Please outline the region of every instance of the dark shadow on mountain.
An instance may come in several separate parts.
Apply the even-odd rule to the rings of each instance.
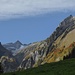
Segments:
[[[67,59],[75,58],[75,47],[74,47],[71,53],[67,56],[65,57],[64,55],[64,60]]]

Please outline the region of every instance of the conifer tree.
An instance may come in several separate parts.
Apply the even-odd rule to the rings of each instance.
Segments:
[[[1,62],[0,65],[0,74],[3,73],[3,68]]]

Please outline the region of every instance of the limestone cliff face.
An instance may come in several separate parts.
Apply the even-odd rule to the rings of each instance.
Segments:
[[[49,46],[48,53],[54,48],[55,42],[60,36],[61,38],[60,42],[71,30],[75,29],[75,16],[74,18],[71,14],[70,16],[63,20],[59,25],[60,26],[56,28],[56,29],[50,37],[49,38],[48,37],[46,41],[48,42]],[[56,43],[56,45],[57,45],[57,44]]]
[[[75,42],[72,42],[74,43],[70,43],[72,44],[67,47],[64,46],[60,48],[56,48],[54,49],[50,52],[48,54],[45,58],[43,62],[42,63],[42,64],[46,63],[57,62],[61,60],[70,59],[71,58],[75,58]]]
[[[37,42],[32,44],[26,48],[20,51],[22,52],[19,53],[24,53],[24,57],[23,60],[20,65],[19,68],[24,68],[25,69],[35,67],[41,64],[46,55],[48,46],[47,43],[48,42],[42,41],[41,42]]]
[[[50,44],[48,49],[48,53],[46,57],[45,58],[43,63],[58,62],[56,61],[64,60],[64,56],[65,58],[71,54],[74,49],[75,51],[74,47],[75,47],[74,43],[75,41],[75,17],[71,16],[70,16],[67,18],[62,22],[61,23],[59,27],[57,28],[55,32],[57,32],[58,33],[58,37],[51,43]],[[70,45],[74,45],[72,46],[70,48]],[[61,29],[60,30],[60,28],[61,28]],[[58,29],[58,32],[57,31]],[[60,33],[61,33],[61,34],[60,35]],[[55,36],[55,35],[54,34],[54,36]]]
[[[20,68],[24,68],[25,69],[38,66],[45,63],[56,62],[64,59],[64,57],[68,56],[70,53],[71,51],[72,53],[73,47],[69,50],[68,50],[70,45],[74,42],[75,42],[75,37],[74,39],[75,35],[74,32],[75,34],[75,16],[74,18],[71,14],[70,16],[63,20],[59,25],[60,26],[56,28],[56,29],[50,37],[45,40],[41,42],[36,43],[32,46],[28,46],[28,47],[22,50],[23,51],[25,52],[24,55],[23,61],[21,63],[19,67]]]

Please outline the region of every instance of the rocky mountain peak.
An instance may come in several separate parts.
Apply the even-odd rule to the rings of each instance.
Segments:
[[[72,26],[75,20],[74,18],[75,18],[75,17],[71,16],[73,15],[71,15],[69,16],[62,21],[59,25],[60,26],[71,25],[72,23]]]
[[[64,38],[69,32],[75,28],[75,17],[74,17],[71,15],[69,16],[63,20],[52,34],[49,38],[46,39],[48,40],[46,40],[50,47],[49,46],[49,50],[48,53],[51,49],[52,51],[53,45],[52,47],[52,42],[53,44],[55,40],[64,33],[64,37],[63,35]]]
[[[13,44],[17,44],[22,45],[22,43],[18,40]]]

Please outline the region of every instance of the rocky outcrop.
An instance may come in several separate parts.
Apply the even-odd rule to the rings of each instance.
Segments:
[[[2,56],[0,59],[0,61],[3,67],[4,72],[12,72],[17,70],[18,65],[15,59],[13,58],[11,58],[7,56]]]
[[[65,47],[57,48],[53,50],[49,53],[48,54],[45,58],[43,62],[42,63],[42,64],[45,63],[58,62],[58,61],[68,59],[75,58],[75,42],[71,43],[68,47],[63,46]]]
[[[23,51],[21,49],[21,53],[22,52],[25,52],[23,60],[20,65],[19,68],[24,68],[25,69],[35,67],[41,64],[41,63],[45,57],[46,55],[48,46],[46,42],[45,41],[41,41],[41,42],[34,43],[27,47],[28,48],[23,49]]]
[[[53,44],[57,38],[63,34],[64,34],[62,38],[60,39],[63,39],[71,30],[75,29],[75,17],[74,17],[71,15],[65,19],[64,18],[64,22],[63,20],[59,25],[59,27],[57,27],[55,31],[53,33],[49,38],[46,39],[48,40],[46,40],[49,45],[48,51],[47,54],[53,49],[54,45]]]
[[[47,56],[45,58],[43,63],[50,63],[50,62],[56,62],[57,61],[63,60],[67,58],[71,58],[71,55],[72,57],[74,56],[72,52],[74,52],[75,49],[72,49],[73,47],[71,48],[69,47],[72,43],[75,42],[75,38],[74,37],[75,37],[75,17],[72,16],[70,16],[64,20],[63,22],[61,22],[61,24],[60,24],[59,28],[62,27],[62,29],[64,29],[64,31],[62,31],[62,34],[59,36],[52,43],[50,43],[49,47],[48,47],[48,53]],[[60,29],[58,33],[61,31]],[[56,36],[54,35],[54,36]],[[59,34],[58,35],[59,35]],[[73,50],[73,51],[72,50]],[[73,56],[72,55],[73,55]]]

